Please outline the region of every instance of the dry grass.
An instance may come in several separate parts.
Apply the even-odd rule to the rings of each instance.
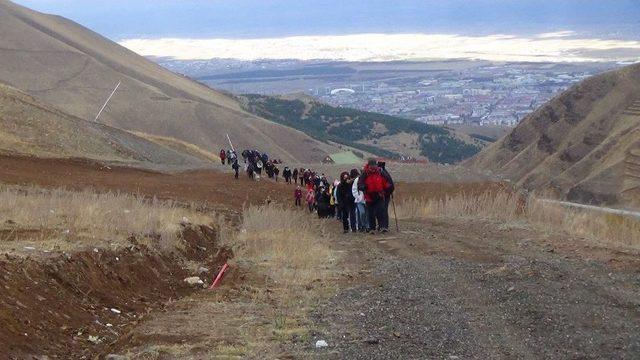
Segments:
[[[252,358],[276,358],[280,351],[280,345],[294,340],[311,343],[308,314],[313,306],[334,292],[333,279],[336,273],[334,266],[337,261],[335,252],[330,248],[330,236],[325,230],[325,224],[309,216],[306,212],[273,205],[246,208],[240,230],[232,240],[235,247],[236,265],[250,269],[252,273],[264,275],[267,282],[252,285],[248,282],[242,284],[250,301],[245,303],[241,313],[233,317],[241,319],[244,324],[250,317],[253,325],[248,333],[238,333],[234,339],[242,344],[234,344],[233,353]],[[231,304],[219,305],[228,307],[230,312],[239,311]],[[229,353],[219,348],[216,354]]]
[[[54,241],[65,247],[73,247],[87,244],[94,246],[123,243],[132,234],[148,238],[160,238],[160,244],[153,244],[164,248],[176,244],[181,221],[185,218],[194,223],[211,223],[213,219],[203,214],[179,206],[174,202],[149,199],[129,194],[111,193],[98,193],[90,191],[75,192],[63,190],[47,190],[31,188],[0,187],[0,219],[1,239],[0,245],[8,240],[35,241]]]
[[[320,280],[323,273],[321,269],[326,268],[332,262],[333,256],[326,241],[323,241],[324,228],[321,222],[313,221],[306,212],[292,210],[287,208],[275,206],[261,206],[247,209],[244,213],[243,227],[238,238],[241,245],[241,256],[266,265],[264,269],[267,275],[277,283],[293,287],[305,285],[314,280]]]
[[[220,157],[216,154],[205,150],[191,143],[174,138],[149,134],[135,131],[131,131],[133,134],[155,143],[193,156],[205,160],[215,162],[220,162]]]
[[[436,217],[459,218],[476,218],[506,222],[525,221],[531,225],[542,230],[563,231],[569,234],[585,237],[601,242],[632,247],[640,247],[640,220],[619,215],[606,214],[577,209],[570,209],[559,204],[540,201],[533,195],[526,199],[516,194],[503,191],[493,191],[473,195],[461,194],[438,200],[407,200],[398,206],[398,217],[403,218],[423,218]]]

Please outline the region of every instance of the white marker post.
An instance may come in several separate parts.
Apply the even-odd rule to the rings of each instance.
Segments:
[[[229,136],[229,134],[226,134],[228,140],[232,150],[235,152],[235,149],[233,145]]]
[[[121,84],[121,81],[118,82],[118,83],[107,99],[106,101],[96,116],[94,120],[94,122],[97,122],[100,116],[118,89]]]

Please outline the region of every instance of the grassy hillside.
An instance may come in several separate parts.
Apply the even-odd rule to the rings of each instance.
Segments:
[[[331,145],[314,140],[303,133],[253,115],[243,110],[235,97],[209,88],[188,78],[173,73],[137,54],[73,22],[60,17],[41,14],[5,0],[0,1],[0,81],[39,99],[72,116],[91,121],[115,85],[120,81],[122,85],[99,120],[102,124],[130,131],[138,131],[159,136],[176,138],[206,149],[228,147],[226,134],[230,135],[238,148],[259,148],[287,161],[319,161],[328,153],[340,151]],[[303,151],[310,148],[314,151]]]
[[[148,140],[130,133],[104,125],[86,121],[65,113],[14,88],[0,83],[0,151],[40,157],[79,157],[100,160],[124,162],[146,162],[158,164],[202,166],[216,160],[199,156],[192,151]]]
[[[408,136],[414,138],[418,153],[431,161],[441,163],[455,163],[470,157],[480,151],[485,142],[455,134],[447,129],[428,125],[408,119],[347,108],[334,107],[308,98],[292,99],[280,98],[258,95],[245,95],[245,108],[254,114],[302,131],[314,138],[323,141],[332,141],[366,151],[380,156],[395,157],[408,154],[401,148],[397,148],[390,145],[398,142],[400,136]]]

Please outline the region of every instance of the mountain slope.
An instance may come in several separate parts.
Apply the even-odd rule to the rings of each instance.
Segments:
[[[108,161],[131,162],[143,162],[170,165],[203,166],[211,161],[191,154],[186,151],[179,151],[121,130],[83,120],[67,114],[14,88],[0,84],[0,151],[4,152],[41,157],[80,157]]]
[[[260,148],[286,160],[318,161],[327,153],[337,151],[332,146],[318,142],[300,132],[260,118],[243,111],[235,98],[170,72],[148,60],[66,19],[38,13],[4,0],[0,0],[0,81],[22,90],[74,116],[91,120],[117,82],[122,80],[122,86],[99,121],[122,129],[178,138],[206,149],[216,149],[228,145],[225,134],[229,133],[238,147]]]
[[[630,150],[639,146],[640,138],[640,63],[590,78],[566,91],[526,118],[512,132],[470,161],[471,165],[479,169],[489,169],[504,174],[527,189],[553,189],[571,200],[601,203],[616,203],[624,198],[620,195],[625,189],[625,160]]]
[[[335,107],[320,102],[310,97],[302,95],[294,95],[275,97],[260,95],[244,95],[244,105],[247,110],[257,115],[303,131],[313,137],[323,141],[331,141],[382,156],[395,158],[400,156],[425,157],[434,162],[443,163],[454,163],[471,157],[485,146],[485,142],[463,134],[459,134],[442,127],[428,125],[408,119],[376,113],[367,112],[349,108]]]

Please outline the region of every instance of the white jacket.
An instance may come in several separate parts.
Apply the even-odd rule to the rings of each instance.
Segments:
[[[352,194],[355,199],[355,203],[365,203],[364,194],[363,192],[358,190],[358,186],[359,178],[358,176],[354,181],[352,187]]]

